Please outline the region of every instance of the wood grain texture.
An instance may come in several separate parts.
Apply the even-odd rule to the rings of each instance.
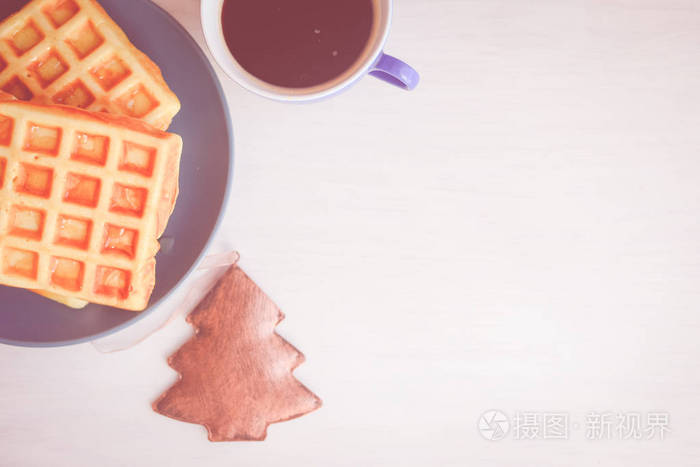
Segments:
[[[700,326],[700,156],[700,4],[693,0],[510,0],[397,0],[387,51],[411,63],[422,73],[422,84],[410,95],[368,78],[339,97],[313,105],[284,105],[258,98],[223,79],[236,131],[235,187],[215,251],[236,248],[243,254],[241,265],[290,317],[278,329],[310,358],[295,374],[324,398],[324,409],[271,430],[266,443],[211,446],[200,428],[156,416],[146,405],[171,384],[174,374],[164,361],[189,336],[189,325],[178,322],[132,350],[104,357],[87,346],[53,350],[0,349],[3,386],[0,397],[0,463],[11,465],[56,465],[56,459],[71,459],[71,465],[206,465],[294,466],[466,465],[615,466],[695,465],[700,454],[696,436],[700,419],[700,350],[697,337]],[[478,415],[493,407],[506,411],[566,411],[579,426],[568,441],[484,441],[476,430]],[[672,432],[665,441],[586,441],[583,423],[588,411],[669,411]],[[201,41],[197,0],[158,0]]]

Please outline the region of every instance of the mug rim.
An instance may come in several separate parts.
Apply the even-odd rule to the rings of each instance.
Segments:
[[[383,16],[383,22],[378,27],[374,44],[370,45],[370,50],[360,64],[355,71],[343,79],[328,87],[322,84],[307,88],[294,88],[278,86],[268,83],[253,75],[240,65],[231,52],[223,35],[223,27],[221,17],[224,0],[201,0],[200,13],[200,20],[204,35],[206,45],[217,64],[229,78],[249,91],[264,97],[279,101],[290,102],[301,102],[318,100],[338,93],[354,83],[369,72],[381,55],[388,36],[391,24],[393,5],[393,0],[377,0],[386,10]],[[211,21],[215,21],[213,29]]]

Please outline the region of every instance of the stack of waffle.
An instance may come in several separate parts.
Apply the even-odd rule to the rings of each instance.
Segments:
[[[131,310],[146,309],[155,281],[155,256],[159,248],[157,239],[163,234],[178,195],[178,173],[182,144],[180,136],[165,132],[180,106],[178,99],[168,87],[156,65],[135,47],[95,0],[34,0],[0,24],[0,149],[0,284],[29,289],[77,308],[91,302]]]

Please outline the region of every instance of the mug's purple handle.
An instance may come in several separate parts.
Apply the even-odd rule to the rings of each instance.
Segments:
[[[404,62],[394,57],[382,52],[378,59],[370,70],[369,74],[384,81],[407,90],[412,90],[419,84],[420,76],[416,70]]]

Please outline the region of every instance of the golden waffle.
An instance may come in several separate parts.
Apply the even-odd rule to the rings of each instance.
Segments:
[[[85,307],[90,303],[87,301],[65,296],[60,295],[45,291],[32,290],[31,291],[57,302],[58,302],[67,306],[71,308],[77,309],[81,309]]]
[[[33,0],[17,13],[0,23],[0,89],[20,99],[47,104],[61,104],[139,118],[162,130],[167,129],[180,107],[179,100],[164,81],[160,69],[145,55],[133,46],[125,34],[95,0]]]
[[[179,166],[182,143],[180,136],[159,131],[137,120],[63,106],[47,106],[6,99],[11,96],[0,95],[0,284],[40,291],[73,300],[81,300],[132,310],[141,310],[146,307],[155,282],[155,255],[160,247],[157,240],[163,233],[177,198]]]

